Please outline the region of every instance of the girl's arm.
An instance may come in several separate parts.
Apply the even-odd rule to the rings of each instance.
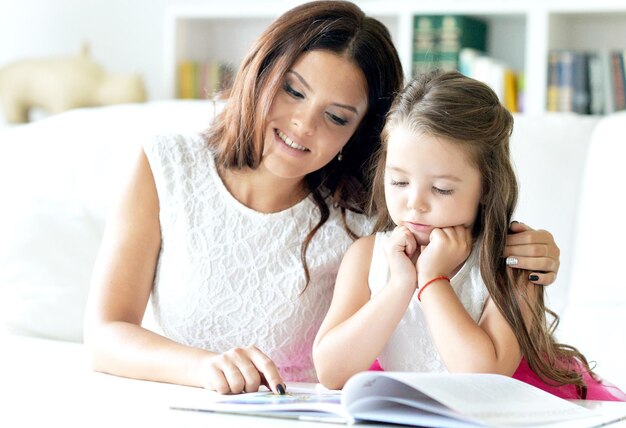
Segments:
[[[510,267],[514,268],[527,270],[527,276],[530,282],[539,285],[547,285],[551,284],[555,281],[560,264],[560,249],[556,244],[553,237],[548,231],[542,230],[534,230],[530,227],[522,223],[516,222],[512,222],[510,228],[510,233],[507,237],[507,243],[504,254]]]
[[[417,250],[415,240],[407,229],[395,230],[385,251],[389,257],[389,252],[396,252],[392,257],[397,263],[390,262],[391,278],[381,291],[371,297],[368,282],[368,277],[375,237],[370,236],[357,240],[348,250],[342,261],[338,274],[331,306],[322,324],[314,342],[313,355],[318,378],[323,385],[332,389],[340,389],[353,374],[366,370],[371,366],[380,353],[402,317],[415,291],[416,277],[415,261],[410,259],[406,254],[414,254]],[[404,264],[404,269],[398,266]],[[394,271],[401,271],[394,275]]]
[[[159,203],[155,184],[147,158],[142,150],[118,204],[108,222],[92,279],[85,324],[85,341],[90,349],[92,365],[95,370],[133,378],[204,387],[222,392],[240,392],[245,388],[252,390],[258,387],[262,374],[274,390],[282,381],[275,366],[267,357],[254,347],[235,349],[220,355],[200,349],[185,346],[140,327],[151,291],[161,242],[159,215]]]
[[[470,372],[503,374],[509,376],[513,374],[518,366],[521,358],[521,351],[513,330],[490,298],[488,300],[480,320],[477,324],[470,316],[447,280],[437,280],[421,292],[421,304],[435,344],[449,372]],[[431,235],[431,242],[423,252],[418,262],[419,276],[418,282],[420,287],[431,279],[440,276],[450,276],[449,266],[446,262],[454,258],[456,254],[463,254],[463,250],[454,250],[463,246],[463,242],[469,240],[469,230],[459,227],[442,229]],[[525,320],[529,317],[528,307],[520,304]],[[526,287],[535,288],[528,281]]]

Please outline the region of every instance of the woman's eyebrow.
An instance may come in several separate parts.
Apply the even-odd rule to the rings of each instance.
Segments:
[[[306,89],[312,92],[314,92],[310,85],[308,83],[299,73],[294,70],[288,70],[288,73],[290,73],[296,76],[296,77]],[[332,103],[332,105],[341,108],[348,110],[358,115],[358,111],[356,107],[350,105],[338,103]]]

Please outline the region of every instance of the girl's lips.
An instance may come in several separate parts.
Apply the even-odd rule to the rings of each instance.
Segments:
[[[411,230],[417,232],[428,232],[432,230],[432,226],[418,223],[410,222],[405,222],[405,225]]]

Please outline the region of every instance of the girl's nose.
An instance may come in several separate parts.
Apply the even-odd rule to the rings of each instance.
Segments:
[[[411,194],[407,201],[407,208],[421,212],[427,212],[429,208],[427,199],[424,194],[422,190],[415,189]]]

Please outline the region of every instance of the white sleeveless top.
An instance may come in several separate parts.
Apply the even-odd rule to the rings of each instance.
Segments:
[[[166,135],[158,137],[144,145],[156,184],[160,208],[161,244],[152,297],[155,320],[166,336],[180,343],[217,352],[254,344],[277,364],[285,381],[317,381],[312,360],[312,345],[317,331],[328,309],[340,260],[352,241],[343,227],[339,211],[329,204],[330,217],[310,243],[307,254],[310,282],[305,291],[305,276],[300,257],[301,244],[320,216],[318,210],[310,196],[285,211],[274,213],[261,213],[248,208],[235,199],[227,190],[216,170],[212,153],[201,136]],[[371,230],[371,221],[364,216],[347,213],[347,220],[353,231],[361,235]]]
[[[441,359],[432,338],[416,291],[403,317],[396,328],[379,357],[379,361],[382,368],[389,371],[439,372],[447,372],[445,365]],[[452,287],[471,317],[477,322],[480,318],[489,295],[480,273],[478,263],[478,247],[475,245],[470,255],[462,267],[451,280]],[[372,295],[384,288],[389,278],[389,268],[383,247],[391,232],[376,233],[368,281]]]

